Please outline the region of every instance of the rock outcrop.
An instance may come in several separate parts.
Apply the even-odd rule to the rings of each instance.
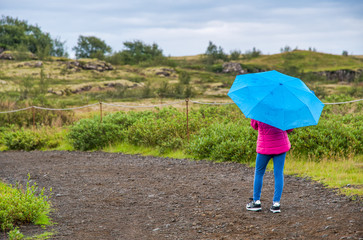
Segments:
[[[143,70],[142,74],[149,75],[156,75],[160,77],[175,78],[177,78],[177,74],[175,70],[170,68],[162,67],[151,67]]]
[[[17,65],[17,67],[25,67],[23,66],[35,68],[41,67],[43,66],[43,62],[39,61],[34,61],[36,62],[27,62]]]
[[[10,51],[7,50],[0,53],[0,59],[7,60],[30,60],[30,59],[34,60],[38,59],[36,55],[30,52],[26,52]]]
[[[5,51],[0,54],[0,59],[9,60],[15,60],[15,58],[12,53]]]
[[[93,70],[101,72],[114,69],[112,65],[106,62],[97,60],[93,61],[92,60],[88,61],[80,61],[76,60],[74,61],[70,61],[66,62],[67,68],[70,69],[81,70],[79,69],[88,70]]]
[[[340,82],[352,82],[362,74],[363,74],[363,70],[359,70],[357,71],[341,69],[342,70],[330,71],[326,71],[318,72],[317,74],[326,78],[326,80],[337,81],[337,80]]]
[[[225,63],[222,65],[223,69],[222,72],[225,73],[233,73],[242,74],[247,73],[246,71],[242,69],[241,64],[236,62],[227,62],[229,63]]]

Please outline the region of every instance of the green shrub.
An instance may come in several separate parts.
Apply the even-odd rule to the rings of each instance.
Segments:
[[[0,145],[4,144],[5,143],[4,140],[4,136],[6,131],[8,131],[8,128],[4,127],[0,127]]]
[[[8,232],[8,236],[9,240],[20,240],[24,238],[24,236],[19,230],[17,226],[16,228],[15,228],[12,230]]]
[[[158,146],[162,152],[167,149],[177,149],[181,148],[186,137],[186,124],[185,115],[179,111],[174,108],[166,108],[154,113],[149,115],[145,115],[138,119],[133,125],[129,127],[127,135],[128,135],[128,141],[133,144],[137,145],[152,146]]]
[[[204,128],[197,134],[193,136],[187,148],[187,152],[199,159],[209,158],[209,159],[221,161],[227,161],[246,162],[254,157],[256,145],[257,131],[251,128],[248,120],[241,120],[240,122],[234,123],[233,122],[227,123],[216,123]]]
[[[363,141],[362,137],[363,127],[362,125],[363,117],[362,115],[353,116],[355,115],[344,116],[330,115],[326,118],[322,118],[317,126],[313,126],[297,129],[292,133],[290,135],[290,139],[294,153],[299,154],[311,155],[317,157],[316,159],[323,157],[346,156],[350,154],[363,153]]]
[[[15,224],[22,223],[36,223],[42,218],[47,218],[51,210],[51,206],[49,202],[49,197],[45,195],[45,191],[43,187],[38,194],[38,187],[36,183],[30,184],[30,176],[24,190],[19,183],[15,189],[10,186],[1,182],[0,183],[0,222],[2,231],[9,230],[13,229]]]
[[[363,130],[363,115],[357,115],[351,114],[346,116],[334,115],[327,115],[323,118],[321,118],[317,126],[313,126],[295,129],[289,136],[292,147],[291,151],[295,154],[300,155],[314,156],[317,161],[323,157],[328,157],[347,156],[351,154],[363,154],[363,138],[362,134]],[[187,147],[187,152],[198,159],[209,159],[221,161],[233,161],[242,162],[248,160],[254,159],[257,136],[257,131],[253,130],[249,123],[249,120],[234,121],[216,122],[201,129],[199,133],[195,134]]]
[[[99,149],[109,144],[126,141],[132,144],[158,148],[160,152],[172,149],[186,149],[188,153],[199,159],[206,158],[221,161],[234,161],[241,162],[254,158],[257,132],[251,128],[249,119],[245,118],[235,105],[226,106],[202,106],[197,109],[189,109],[189,133],[191,141],[187,144],[186,113],[171,107],[154,111],[132,112],[126,113],[122,112],[106,115],[101,125],[99,117],[91,119],[84,119],[73,125],[70,130],[69,137],[75,149],[84,150]],[[318,125],[304,128],[297,128],[290,136],[293,154],[312,155],[317,157],[330,156],[344,156],[363,152],[362,146],[363,114],[353,114],[337,115],[324,113]]]
[[[13,132],[13,131],[5,133],[4,136],[5,145],[11,150],[24,150],[29,151],[41,148],[44,144],[44,142],[41,138],[38,133],[30,131],[31,130],[26,130],[22,128],[22,129]]]
[[[127,136],[127,131],[128,127],[132,125],[142,115],[146,115],[150,114],[141,112],[139,113],[132,112],[128,114],[121,112],[116,113],[107,115],[103,118],[102,124],[99,116],[89,119],[82,119],[71,126],[69,131],[68,138],[72,144],[75,149],[80,150],[86,150],[99,149],[113,143],[117,142],[121,142],[125,140]]]
[[[54,148],[58,146],[62,140],[59,138],[59,134],[53,129],[43,128],[42,130],[38,130],[34,131],[30,129],[26,129],[22,128],[20,129],[16,129],[12,128],[12,130],[5,131],[3,134],[3,141],[6,147],[10,150],[23,150],[30,151],[43,148],[44,147],[50,148]]]
[[[121,131],[122,129],[118,126],[114,124],[105,121],[101,123],[99,117],[96,117],[92,119],[83,119],[71,126],[68,136],[75,149],[84,151],[94,149],[100,149],[110,143],[121,137]]]

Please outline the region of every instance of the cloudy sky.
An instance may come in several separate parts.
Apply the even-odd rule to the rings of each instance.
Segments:
[[[123,42],[127,41],[140,40],[147,44],[157,43],[166,56],[184,56],[204,53],[210,41],[223,48],[226,53],[236,49],[244,52],[255,47],[265,54],[279,53],[281,48],[285,46],[302,49],[314,48],[320,52],[341,54],[344,49],[350,54],[363,55],[363,0],[306,0],[302,1],[278,0],[151,0],[14,0],[0,0],[0,15],[16,17],[33,25],[37,24],[44,32],[49,32],[53,38],[58,37],[65,42],[70,56],[74,56],[72,49],[76,44],[79,35],[99,37],[112,47],[113,51],[123,50]]]

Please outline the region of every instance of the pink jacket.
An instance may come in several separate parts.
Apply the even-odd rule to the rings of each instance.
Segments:
[[[251,126],[256,130],[258,130],[258,135],[256,151],[258,153],[267,155],[276,154],[280,154],[286,152],[290,150],[291,146],[287,133],[293,131],[291,130],[284,131],[269,125],[252,119],[251,122]]]

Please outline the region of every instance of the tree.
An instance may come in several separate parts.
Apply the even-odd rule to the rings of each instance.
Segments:
[[[180,71],[179,77],[179,81],[181,84],[188,85],[190,82],[191,78],[189,73],[184,71],[182,71],[181,73]]]
[[[77,46],[73,47],[73,49],[77,58],[97,58],[102,60],[105,58],[105,54],[107,53],[111,53],[112,50],[110,46],[109,46],[102,40],[94,36],[84,36],[80,35],[77,42]]]
[[[184,71],[183,71],[179,73],[179,83],[177,83],[174,87],[174,91],[173,96],[177,98],[187,98],[191,97],[194,93],[192,86],[191,87],[190,82],[191,78],[189,73]]]
[[[159,88],[157,90],[156,88],[156,93],[160,98],[161,99],[166,97],[169,96],[169,84],[167,80],[164,80],[161,84]]]
[[[212,58],[217,58],[218,54],[218,49],[216,45],[211,41],[209,41],[209,43],[205,53],[205,55],[210,56],[214,57]]]
[[[66,52],[65,45],[66,41],[62,42],[59,37],[54,39],[53,40],[53,46],[54,46],[51,52],[52,57],[53,56],[56,56],[63,57],[61,56],[68,57],[68,53]]]
[[[138,64],[141,62],[150,61],[154,61],[164,57],[162,51],[156,43],[154,43],[150,45],[146,44],[139,40],[135,40],[133,41],[127,41],[123,43],[124,45],[124,50],[117,52],[110,57],[110,61],[115,61],[112,63],[119,64],[128,64],[132,65],[134,64]]]
[[[58,39],[53,40],[49,33],[45,33],[41,31],[40,27],[36,25],[30,25],[25,21],[17,18],[13,18],[9,16],[3,16],[0,20],[0,48],[3,50],[22,50],[29,51],[35,54],[40,58],[44,58],[50,56],[65,56],[66,53],[64,49],[64,42],[62,42]]]
[[[230,59],[233,60],[238,60],[240,58],[241,52],[240,50],[234,50],[230,52]]]
[[[215,61],[220,59],[221,60],[227,60],[227,55],[223,52],[223,48],[221,46],[217,47],[212,41],[209,41],[209,44],[206,50],[205,55],[205,60],[207,64],[214,64]]]
[[[27,33],[29,27],[27,23],[24,21],[18,20],[16,17],[15,19],[8,16],[2,16],[1,20],[0,21],[0,47],[4,50],[8,50],[16,47],[20,45],[25,45],[27,44],[27,40],[26,31]]]
[[[280,48],[280,52],[282,53],[287,52],[291,52],[292,50],[290,46],[286,45],[284,48]]]
[[[249,59],[258,57],[262,54],[260,50],[259,50],[254,47],[253,47],[252,51],[250,50],[246,51],[244,55],[244,58]]]

